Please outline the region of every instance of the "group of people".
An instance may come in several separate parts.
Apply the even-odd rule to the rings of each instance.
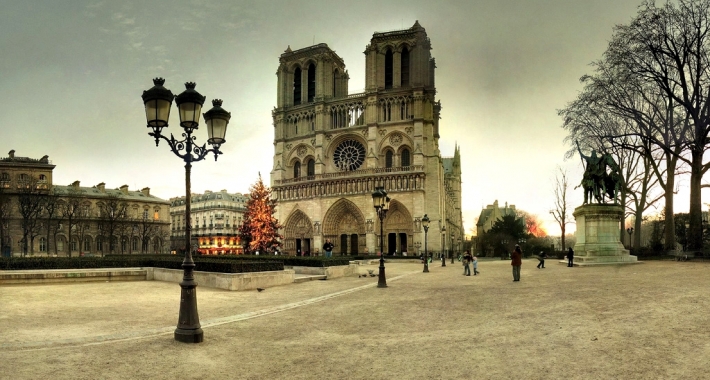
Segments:
[[[511,263],[513,275],[513,281],[520,281],[520,272],[522,264],[522,251],[519,245],[516,245],[514,250],[511,256]],[[545,269],[545,261],[546,255],[542,250],[538,257],[539,262],[537,266],[538,269]],[[573,267],[574,251],[570,246],[567,253],[568,267]]]
[[[514,282],[520,281],[520,277],[522,262],[522,251],[519,245],[516,245],[515,248],[511,254],[511,262],[513,278]],[[477,257],[471,255],[470,251],[466,251],[463,257],[464,275],[469,276],[471,275],[470,264],[473,264],[474,276],[481,272],[477,271],[478,265]],[[539,262],[537,266],[538,269],[545,269],[545,258],[547,258],[546,254],[541,251],[538,257]],[[568,267],[573,267],[574,251],[570,246],[567,253]]]
[[[474,276],[478,274],[479,273],[477,269],[478,267],[478,262],[476,257],[471,255],[470,251],[466,251],[463,257],[462,263],[463,263],[464,268],[464,272],[463,274],[470,277],[471,273],[470,264],[472,264],[473,268]]]

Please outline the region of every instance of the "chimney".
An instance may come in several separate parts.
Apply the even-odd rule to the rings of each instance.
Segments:
[[[79,188],[80,185],[80,181],[76,180],[78,181],[75,181],[70,185],[75,188]]]
[[[15,150],[11,150],[9,153],[9,158],[12,158],[10,159],[14,158],[14,156]]]
[[[141,189],[141,193],[146,196],[150,196],[150,188],[148,187],[144,187],[146,188]]]
[[[103,193],[105,193],[105,183],[101,182],[103,183],[99,183],[96,187]]]
[[[125,195],[129,194],[128,193],[128,185],[124,185],[120,187],[120,191]]]

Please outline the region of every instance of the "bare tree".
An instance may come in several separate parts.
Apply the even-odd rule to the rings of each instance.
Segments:
[[[50,251],[50,237],[53,236],[55,254],[56,252],[56,236],[57,226],[60,222],[57,218],[59,211],[59,197],[53,188],[46,196],[42,205],[42,214],[44,221],[44,225],[46,232],[46,250],[48,254]]]
[[[704,163],[703,158],[709,143],[710,123],[710,0],[680,0],[676,2],[666,2],[658,8],[652,1],[647,1],[640,7],[639,14],[627,25],[618,26],[610,43],[607,55],[615,67],[621,67],[647,83],[652,83],[669,99],[679,106],[687,120],[691,130],[684,148],[688,150],[690,157],[690,166],[689,249],[698,249],[702,247],[701,181],[703,176],[710,167],[710,163]]]
[[[99,217],[98,222],[100,231],[102,236],[108,244],[108,250],[112,255],[116,249],[116,245],[119,241],[121,236],[119,232],[120,226],[127,218],[127,212],[128,204],[118,195],[110,195],[104,200],[97,204],[99,211]]]
[[[68,245],[67,249],[69,258],[72,254],[73,231],[75,231],[79,216],[81,199],[78,192],[70,188],[59,208],[59,214],[61,218],[67,222],[68,240]]]
[[[91,207],[91,202],[85,201],[80,203],[78,217],[76,218],[75,229],[79,246],[78,247],[81,256],[83,256],[85,248],[85,241],[88,232],[91,228],[94,222],[93,215],[93,211]]]
[[[2,183],[0,183],[0,255],[8,252],[10,248],[8,240],[9,240],[9,223],[12,216],[12,198]]]
[[[555,199],[554,202],[554,209],[549,212],[553,215],[561,230],[561,248],[563,252],[565,249],[565,245],[566,225],[572,222],[571,221],[568,212],[568,206],[567,193],[569,186],[566,170],[559,167],[558,168],[555,178],[555,186],[553,191]]]
[[[18,211],[22,219],[21,223],[22,233],[22,248],[23,256],[27,255],[28,251],[34,252],[34,239],[39,233],[39,222],[46,193],[39,185],[37,178],[26,174],[21,174],[18,184],[19,189],[18,196]]]

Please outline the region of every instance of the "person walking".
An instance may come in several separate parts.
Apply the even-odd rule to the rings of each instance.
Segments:
[[[325,252],[325,257],[330,258],[328,257],[332,257],[332,251],[334,247],[335,246],[331,243],[330,239],[326,239],[326,241],[324,245],[323,244],[323,249]]]
[[[573,267],[574,252],[572,248],[570,247],[569,247],[567,256],[568,262],[568,267]]]
[[[537,266],[538,269],[544,269],[545,267],[545,262],[546,254],[543,252],[545,251],[541,251],[538,257],[539,263]]]
[[[470,253],[466,251],[463,257],[464,274],[465,276],[469,276],[471,275],[470,268],[470,262],[472,261],[472,257]]]
[[[520,281],[520,274],[522,262],[522,251],[519,245],[516,245],[514,250],[511,256],[511,262],[512,270],[514,281]]]
[[[479,273],[477,269],[477,257],[472,255],[473,267],[474,276],[478,274]]]

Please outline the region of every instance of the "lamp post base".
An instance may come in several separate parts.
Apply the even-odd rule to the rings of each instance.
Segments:
[[[199,343],[203,342],[203,338],[204,336],[203,331],[200,327],[194,330],[189,330],[177,328],[174,333],[174,340],[185,343]]]
[[[379,288],[386,288],[387,286],[385,273],[384,260],[381,255],[379,271],[378,285],[376,286]]]

